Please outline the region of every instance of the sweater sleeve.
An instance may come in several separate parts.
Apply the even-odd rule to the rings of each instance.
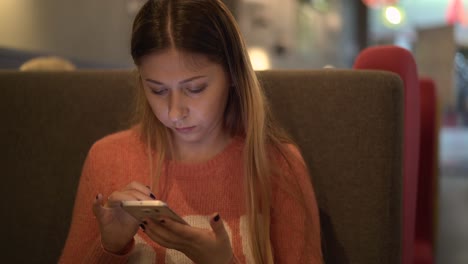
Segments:
[[[320,223],[317,203],[306,165],[298,149],[292,146],[288,146],[288,153],[285,157],[280,158],[279,164],[280,171],[273,181],[271,218],[271,238],[275,263],[323,263],[322,258],[320,234]]]
[[[106,151],[100,149],[95,143],[89,152],[84,164],[76,197],[71,224],[68,236],[60,258],[58,263],[124,263],[127,259],[127,255],[120,256],[106,252],[101,245],[100,234],[98,223],[93,214],[92,209],[93,201],[98,193],[103,193],[104,197],[107,197],[109,190],[104,189],[105,184],[101,181],[106,178]]]

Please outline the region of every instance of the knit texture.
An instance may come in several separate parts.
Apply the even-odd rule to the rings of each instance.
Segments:
[[[70,231],[59,263],[193,263],[183,253],[170,249],[166,249],[153,242],[140,230],[136,235],[133,250],[124,256],[117,256],[104,251],[101,245],[98,224],[92,212],[92,203],[98,193],[102,193],[107,198],[113,191],[121,189],[134,180],[148,186],[152,185],[149,169],[149,162],[145,147],[134,130],[127,130],[106,137],[95,143],[90,150],[84,165],[75,203]],[[243,156],[244,139],[235,137],[224,150],[208,161],[194,164],[184,164],[169,160],[163,169],[158,190],[154,190],[158,199],[163,200],[192,226],[210,229],[209,216],[218,211],[231,239],[231,243],[236,259],[242,263],[253,263],[248,240],[248,224],[245,205],[243,178]],[[321,258],[319,218],[315,197],[306,168],[297,149],[292,149],[292,153],[299,158],[288,167],[284,159],[278,157],[279,167],[293,173],[286,173],[298,188],[299,192],[292,194],[280,183],[273,184],[272,195],[271,226],[271,236],[275,263],[301,263],[305,260],[319,263]],[[298,193],[305,201],[311,220],[306,218],[303,207],[295,199]],[[309,243],[305,243],[306,233],[311,238]]]

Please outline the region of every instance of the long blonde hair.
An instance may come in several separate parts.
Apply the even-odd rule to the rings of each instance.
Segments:
[[[290,156],[284,143],[293,143],[283,130],[273,121],[269,106],[261,86],[251,65],[244,42],[234,18],[225,5],[219,0],[149,0],[136,16],[133,26],[131,45],[131,52],[136,66],[140,65],[142,57],[148,54],[172,48],[192,54],[203,54],[216,63],[222,65],[229,74],[232,83],[224,116],[224,128],[233,136],[245,136],[244,161],[244,179],[251,251],[255,263],[274,263],[270,234],[270,219],[272,175],[280,169],[271,161],[272,153],[280,153],[287,161]],[[169,130],[155,117],[146,99],[142,86],[141,79],[137,74],[138,89],[136,114],[142,140],[148,145],[148,156],[152,160],[151,151],[157,152],[155,179],[159,178],[165,157],[172,156],[172,149]],[[299,202],[305,207],[305,201],[299,197]],[[291,188],[289,193],[295,193]]]

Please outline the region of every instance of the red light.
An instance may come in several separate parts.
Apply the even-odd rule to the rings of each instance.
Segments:
[[[362,0],[363,3],[369,8],[379,8],[385,6],[391,5],[395,5],[397,4],[399,0]]]
[[[452,0],[448,7],[446,15],[446,22],[451,25],[458,23],[462,25],[468,25],[468,17],[465,16],[464,12],[463,1],[459,0]]]

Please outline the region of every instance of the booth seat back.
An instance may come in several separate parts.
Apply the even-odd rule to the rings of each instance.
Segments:
[[[436,86],[434,80],[428,77],[421,77],[419,80],[421,105],[420,106],[421,122],[419,168],[416,217],[415,234],[415,264],[433,264],[435,260],[435,250],[436,248],[435,237],[437,222],[437,191],[439,187],[438,174],[438,156],[439,134],[437,92]]]
[[[274,71],[258,72],[277,118],[297,141],[308,165],[315,188],[321,214],[322,242],[326,263],[398,263],[401,255],[400,236],[402,159],[403,83],[396,74],[374,71],[332,70],[309,71]],[[3,122],[0,137],[3,154],[2,163],[3,175],[1,204],[4,248],[2,259],[7,263],[52,263],[57,261],[67,235],[75,196],[83,162],[92,143],[105,135],[128,127],[134,89],[134,77],[130,71],[77,71],[73,72],[0,72],[0,115]]]
[[[408,50],[394,45],[383,45],[381,46],[372,46],[365,49],[359,53],[353,66],[354,69],[375,70],[380,70],[392,72],[398,74],[404,83],[404,116],[403,145],[403,204],[402,227],[402,264],[414,264],[414,248],[416,207],[418,180],[418,175],[420,136],[420,92],[417,66],[414,58]]]

